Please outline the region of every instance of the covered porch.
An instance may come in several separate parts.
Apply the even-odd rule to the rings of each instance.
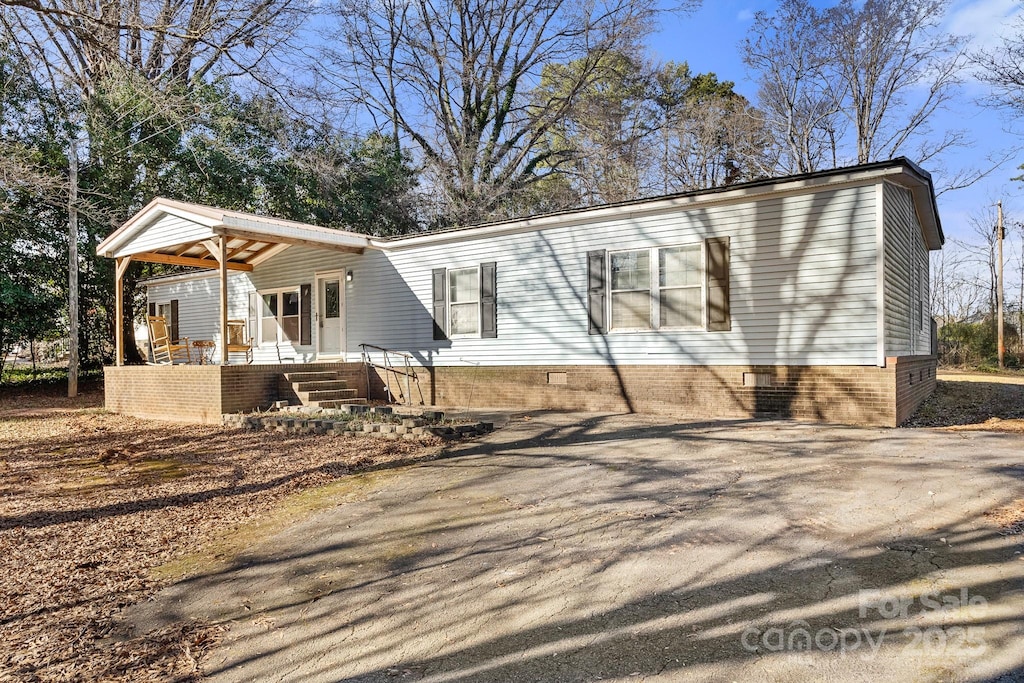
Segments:
[[[160,198],[153,201],[96,247],[98,254],[115,260],[115,330],[115,366],[124,366],[124,275],[132,261],[185,266],[191,275],[216,276],[217,316],[214,338],[206,341],[209,347],[195,356],[225,367],[230,361],[228,342],[232,292],[228,274],[252,274],[255,268],[291,247],[315,248],[317,252],[342,256],[361,255],[371,245],[368,237],[355,233]],[[255,332],[258,314],[250,309],[246,317],[247,330]],[[310,295],[303,298],[305,320],[308,321]]]
[[[265,409],[278,401],[329,408],[388,396],[376,370],[341,353],[345,347],[322,349],[324,317],[314,308],[324,297],[308,291],[324,285],[345,288],[344,275],[370,246],[370,239],[364,235],[178,201],[157,198],[96,247],[98,254],[116,260],[116,363],[105,368],[105,399],[108,410],[137,417],[213,424],[220,423],[223,414]],[[183,266],[180,272],[159,278],[161,285],[147,284],[148,314],[170,319],[168,336],[177,344],[191,334],[191,363],[168,362],[126,366],[124,323],[125,271],[133,261]],[[263,317],[259,307],[267,305],[268,290],[280,292],[283,281],[295,279],[293,290],[301,300],[302,321]],[[249,358],[234,353],[228,326],[242,322],[261,348]],[[277,344],[265,343],[271,332],[287,340],[294,332],[296,346],[304,350],[283,358]],[[334,322],[344,332],[344,290]],[[153,294],[176,286],[181,292],[165,304],[162,294]],[[316,345],[310,339],[310,319],[320,322]],[[284,294],[274,294],[273,306],[285,306]],[[333,281],[321,277],[330,271]]]

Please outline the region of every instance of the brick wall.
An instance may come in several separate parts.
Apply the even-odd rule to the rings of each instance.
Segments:
[[[105,368],[105,403],[108,410],[137,417],[199,423],[219,424],[223,413],[238,412],[267,407],[279,397],[279,378],[286,372],[333,371],[360,390],[360,395],[365,395],[366,375],[361,363],[312,363],[305,364],[204,366],[192,365],[127,366]]]
[[[439,367],[421,371],[427,402],[442,406],[500,406],[535,409],[557,409],[655,413],[691,418],[777,416],[833,423],[896,427],[930,391],[926,384],[914,385],[912,393],[897,395],[896,386],[897,368],[906,375],[909,365],[901,359],[888,359],[887,367],[857,366],[638,366]]]
[[[110,411],[143,418],[206,423],[219,422],[221,413],[220,366],[179,365],[161,365],[157,366],[137,366],[105,367],[104,375],[105,406]]]
[[[690,418],[776,416],[835,423],[894,427],[906,420],[935,387],[935,357],[888,357],[886,367],[858,366],[495,366],[417,368],[425,404],[442,406],[493,407],[657,413]],[[265,407],[279,398],[289,399],[287,385],[278,382],[285,372],[329,370],[337,372],[365,397],[385,399],[383,375],[371,368],[368,387],[365,369],[360,363],[300,364],[232,366],[135,366],[105,368],[107,408],[113,411],[148,418],[217,423],[221,414]],[[412,386],[413,402],[419,404],[419,392]],[[397,398],[397,379],[390,377]]]
[[[918,406],[935,390],[936,380],[937,360],[935,356],[906,356],[895,358],[887,358],[887,365],[894,368],[896,383],[896,425],[901,424],[913,415]]]

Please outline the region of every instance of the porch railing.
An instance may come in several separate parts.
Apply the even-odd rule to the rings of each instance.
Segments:
[[[413,358],[411,354],[364,343],[360,344],[362,360],[367,376],[367,391],[369,395],[370,380],[369,369],[371,367],[382,370],[389,401],[394,401],[395,397],[391,387],[391,378],[394,374],[400,401],[406,405],[412,405],[411,385],[415,384],[419,395],[420,405],[424,405],[424,397],[414,368],[411,362]],[[383,361],[379,364],[373,361],[372,351],[380,352]],[[402,378],[404,378],[405,392],[402,391]],[[398,358],[398,367],[392,360]]]

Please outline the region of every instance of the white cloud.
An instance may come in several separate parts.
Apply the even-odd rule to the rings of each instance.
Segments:
[[[755,14],[753,9],[748,8],[744,8],[738,12],[736,19],[740,22],[747,22],[753,19]]]
[[[953,34],[972,37],[971,45],[975,48],[990,48],[999,44],[1003,36],[1011,32],[1021,14],[1021,6],[1019,0],[961,0],[954,3],[946,22],[946,29]]]

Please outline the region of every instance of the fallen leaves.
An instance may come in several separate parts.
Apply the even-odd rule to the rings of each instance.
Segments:
[[[292,494],[325,484],[353,472],[435,455],[438,449],[409,442],[352,439],[324,436],[289,436],[137,420],[96,410],[102,397],[94,393],[71,400],[53,397],[0,399],[0,594],[0,679],[43,680],[195,680],[201,677],[202,655],[216,640],[219,630],[204,624],[184,623],[145,634],[124,634],[117,616],[126,606],[148,598],[165,584],[149,571],[212,544],[228,530],[259,519]]]
[[[984,517],[991,523],[1000,528],[1000,533],[1003,535],[1024,534],[1024,498],[984,513]]]
[[[927,399],[904,425],[908,427],[944,427],[954,430],[982,430],[1024,432],[1024,384],[990,381],[950,380],[938,380],[935,392]]]

